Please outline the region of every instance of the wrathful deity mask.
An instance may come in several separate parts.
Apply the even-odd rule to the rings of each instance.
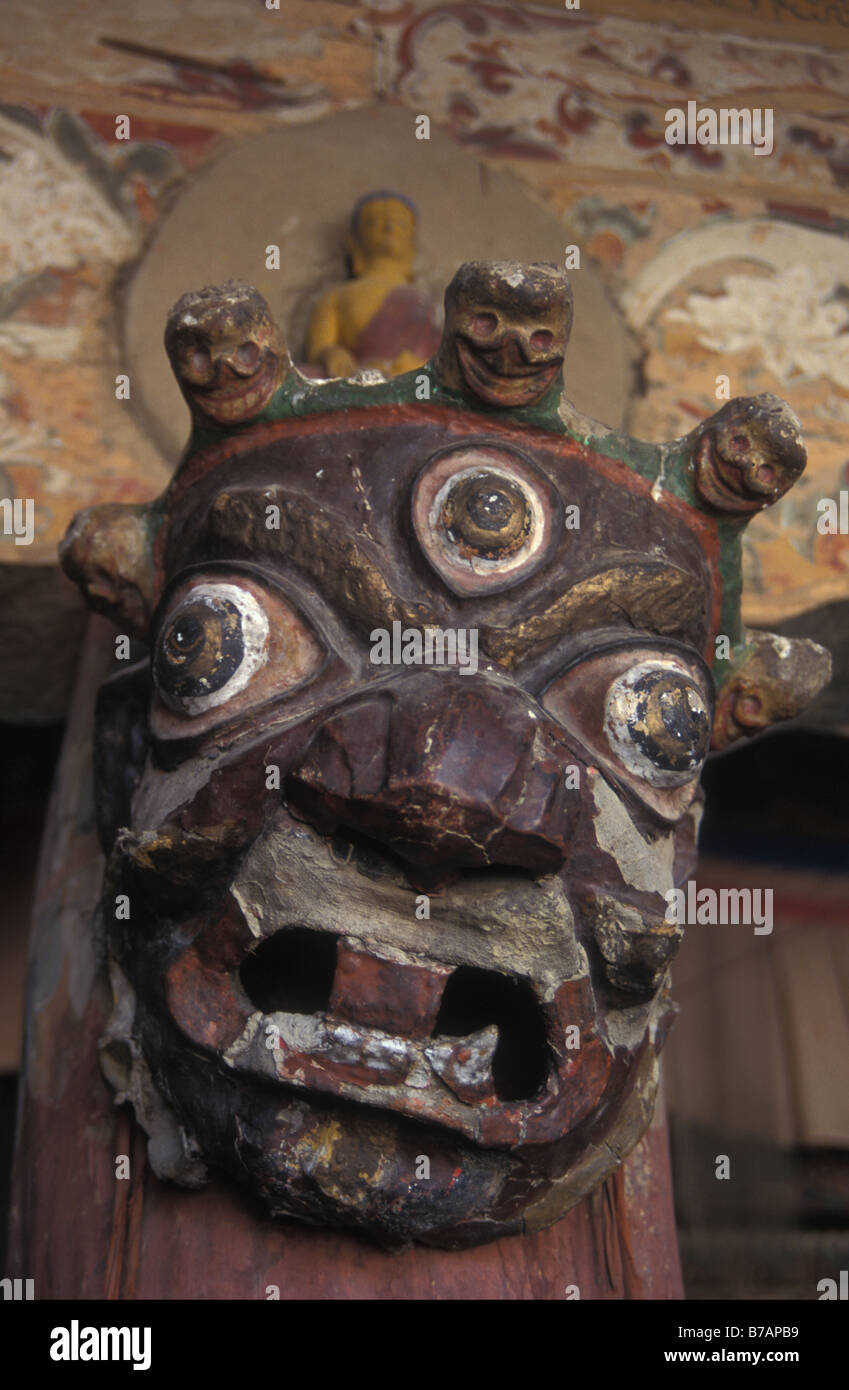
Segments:
[[[445,338],[425,368],[382,383],[310,382],[293,369],[265,304],[249,287],[228,285],[181,299],[165,339],[194,416],[191,440],[166,494],[148,507],[98,506],[74,519],[62,559],[93,605],[148,645],[149,656],[108,680],[99,696],[96,771],[101,830],[108,857],[103,906],[116,1008],[102,1047],[105,1072],[148,1132],[150,1161],[158,1176],[197,1186],[214,1170],[248,1185],[273,1214],[359,1229],[383,1243],[462,1247],[550,1225],[604,1179],[632,1149],[652,1117],[659,1051],[674,1014],[667,973],[683,929],[667,920],[668,893],[692,876],[707,751],[797,712],[827,681],[828,657],[816,644],[745,632],[740,623],[740,535],[748,519],[791,485],[805,463],[797,419],[770,396],[733,401],[683,439],[646,445],[582,421],[565,397],[561,370],[573,311],[567,278],[552,266],[464,265],[447,292]],[[251,365],[262,379],[232,412],[233,393]],[[475,632],[477,660],[471,670],[451,636]]]

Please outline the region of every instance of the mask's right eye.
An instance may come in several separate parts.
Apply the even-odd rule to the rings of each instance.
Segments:
[[[186,737],[186,721],[191,719],[192,733],[201,733],[253,706],[296,690],[320,670],[326,654],[316,635],[279,590],[244,574],[229,579],[195,576],[177,590],[164,605],[152,647],[152,671],[157,697],[151,713],[151,730],[157,738]]]
[[[205,348],[197,347],[192,352],[189,359],[191,368],[197,373],[201,375],[208,373],[211,367],[211,358],[209,353]]]
[[[190,591],[160,632],[154,657],[154,676],[162,698],[178,711],[194,714],[224,703],[246,686],[256,671],[267,661],[268,621],[256,598],[247,590],[231,584],[210,584]]]

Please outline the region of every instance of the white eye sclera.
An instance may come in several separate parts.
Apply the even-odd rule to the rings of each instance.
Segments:
[[[647,661],[632,667],[612,683],[607,692],[604,713],[604,730],[611,748],[626,767],[656,787],[677,787],[691,781],[698,773],[707,755],[710,740],[711,714],[708,701],[692,677],[673,662]]]
[[[268,660],[269,621],[257,599],[248,590],[233,584],[202,584],[190,590],[170,614],[160,629],[153,658],[153,675],[162,699],[175,711],[195,715],[224,704],[245,688],[254,675]]]

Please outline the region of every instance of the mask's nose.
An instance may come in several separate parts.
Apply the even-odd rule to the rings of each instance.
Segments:
[[[369,836],[403,859],[416,886],[439,880],[460,869],[499,865],[521,867],[536,875],[551,873],[562,864],[577,811],[575,790],[570,790],[564,769],[576,760],[559,730],[523,692],[487,675],[466,676],[453,672],[421,672],[403,676],[391,688],[353,698],[326,720],[315,734],[302,760],[288,773],[285,789],[290,809],[327,835],[343,827]]]

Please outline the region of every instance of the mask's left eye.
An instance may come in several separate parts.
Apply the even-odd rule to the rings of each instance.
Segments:
[[[713,711],[710,675],[695,652],[676,652],[627,643],[578,660],[543,691],[540,703],[578,739],[597,765],[621,782],[668,822],[678,820],[697,793],[699,774],[709,751]]]
[[[224,703],[245,688],[258,669],[268,661],[269,624],[266,615],[257,599],[247,590],[232,584],[207,584],[190,590],[167,618],[158,635],[153,658],[153,674],[161,697],[170,707],[182,713],[199,714]]]
[[[711,710],[707,699],[694,679],[669,663],[643,662],[630,669],[613,682],[606,697],[604,726],[611,748],[629,770],[657,787],[678,787],[690,782],[699,772],[709,750],[711,730]]]

